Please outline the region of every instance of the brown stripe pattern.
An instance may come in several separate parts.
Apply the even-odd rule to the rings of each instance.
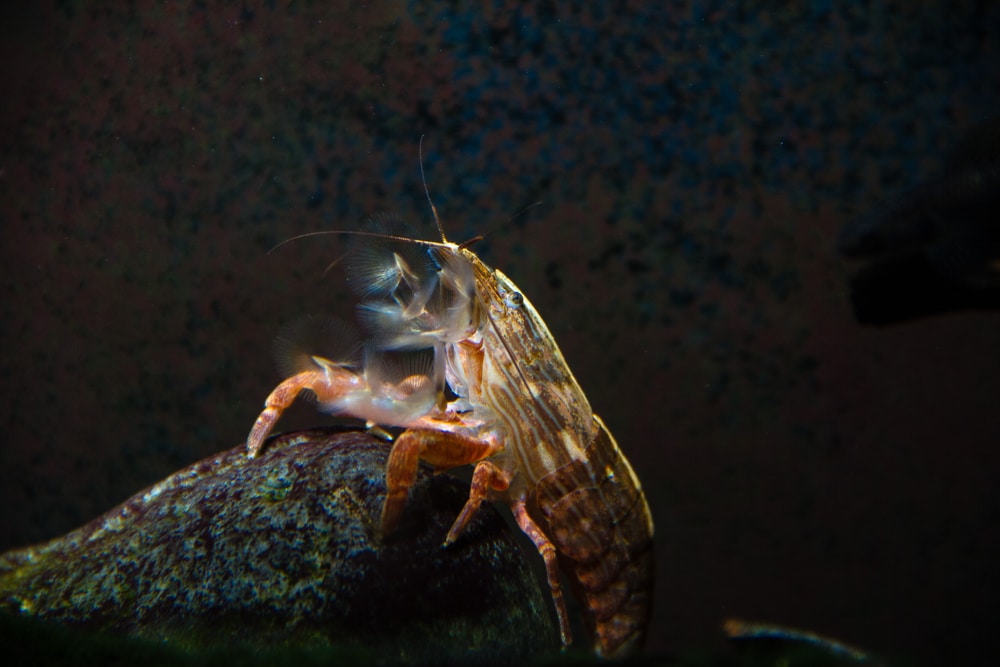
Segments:
[[[607,428],[594,413],[545,324],[530,303],[504,274],[488,267],[467,250],[475,270],[478,297],[489,320],[479,324],[483,339],[482,380],[471,400],[490,409],[504,425],[506,448],[513,454],[526,491],[529,511],[556,547],[563,570],[569,574],[584,609],[586,623],[593,636],[595,653],[608,657],[633,654],[643,642],[651,611],[654,561],[652,517],[638,479]]]
[[[566,569],[573,573],[573,582],[578,594],[585,602],[585,619],[594,636],[594,649],[598,654],[608,657],[633,653],[641,646],[651,613],[653,578],[653,523],[648,505],[630,465],[605,427],[595,416],[599,427],[598,435],[586,450],[587,458],[565,465],[541,480],[535,491],[537,505]]]

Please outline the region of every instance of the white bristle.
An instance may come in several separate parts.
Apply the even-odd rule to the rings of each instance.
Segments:
[[[290,377],[303,371],[316,368],[318,364],[315,358],[327,360],[331,365],[349,367],[360,367],[362,347],[361,338],[355,328],[347,322],[326,316],[308,315],[283,327],[273,343],[273,352],[276,365],[283,377]]]

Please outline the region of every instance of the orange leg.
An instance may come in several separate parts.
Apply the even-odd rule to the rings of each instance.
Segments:
[[[264,409],[258,417],[247,439],[248,456],[253,459],[259,452],[282,412],[289,407],[303,390],[311,390],[321,402],[332,402],[358,386],[362,380],[356,374],[338,367],[325,360],[313,357],[321,367],[304,371],[286,379],[277,386],[266,399]]]
[[[495,453],[499,448],[491,443],[446,431],[439,431],[410,429],[404,432],[397,438],[390,452],[386,473],[387,492],[381,518],[382,533],[387,536],[395,529],[402,514],[421,459],[429,463],[439,470],[443,470],[479,461]]]
[[[523,498],[512,501],[511,508],[518,526],[532,541],[544,561],[548,583],[556,610],[563,646],[568,646],[572,641],[569,619],[560,584],[556,550],[553,544],[529,515]]]
[[[477,463],[472,477],[469,497],[462,511],[453,524],[444,542],[445,547],[454,542],[484,501],[488,500],[490,490],[503,491],[509,487],[511,474],[504,471],[488,460],[482,460]]]

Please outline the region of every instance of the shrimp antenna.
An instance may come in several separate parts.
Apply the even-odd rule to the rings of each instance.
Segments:
[[[492,229],[476,235],[458,244],[458,249],[462,249],[467,248],[474,244],[486,239],[495,233],[496,229]],[[537,201],[524,207],[514,214],[510,216],[504,224],[510,223],[519,218],[524,216],[530,210],[542,204],[542,201]]]
[[[435,222],[443,243],[449,243],[444,232],[438,213],[429,193],[424,171],[422,151],[422,142],[425,135],[421,135],[418,144],[418,150],[420,169],[422,181],[426,196],[432,211]]]
[[[541,205],[543,201],[539,200],[532,203],[524,207],[512,215],[508,218],[508,222],[512,222],[523,216],[527,214],[531,209]]]
[[[447,247],[447,242],[444,243],[411,238],[392,234],[351,230],[321,230],[305,233],[290,237],[276,244],[267,251],[268,255],[285,245],[294,241],[313,237],[333,235],[342,236],[358,236],[367,237],[385,240],[397,241],[430,247]]]

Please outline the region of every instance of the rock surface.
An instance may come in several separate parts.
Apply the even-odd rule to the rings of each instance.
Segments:
[[[378,530],[388,446],[364,433],[326,429],[275,436],[256,460],[249,460],[240,446],[180,471],[77,530],[44,544],[0,555],[0,604],[8,614],[28,616],[90,631],[165,642],[194,651],[234,646],[262,649],[359,648],[381,661],[519,662],[559,646],[548,597],[533,572],[529,554],[524,553],[497,512],[486,506],[455,545],[442,549],[442,541],[468,493],[459,481],[421,469],[399,531],[384,540]]]

